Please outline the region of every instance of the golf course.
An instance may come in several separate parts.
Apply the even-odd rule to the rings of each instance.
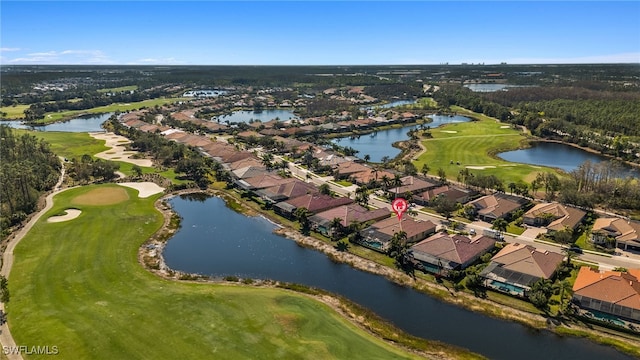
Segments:
[[[53,207],[43,215],[14,250],[15,261],[9,278],[11,300],[7,305],[8,320],[16,343],[31,346],[58,346],[58,358],[79,359],[193,358],[236,359],[240,358],[387,359],[417,357],[376,338],[348,321],[328,305],[302,294],[275,288],[165,280],[147,271],[138,261],[138,248],[163,225],[163,217],[154,205],[160,194],[140,199],[136,190],[113,184],[83,186],[67,190],[55,196]],[[48,218],[63,215],[71,208],[78,216],[67,221],[47,222]]]
[[[466,169],[475,174],[494,175],[505,183],[522,181],[527,182],[533,181],[539,172],[556,172],[553,169],[539,166],[509,162],[500,159],[494,155],[501,152],[521,148],[526,139],[521,131],[512,128],[491,118],[474,113],[468,114],[466,113],[462,115],[472,115],[477,121],[447,124],[430,130],[432,137],[420,141],[425,150],[414,161],[417,169],[421,169],[424,163],[428,165],[431,174],[436,174],[439,169],[443,169],[448,179],[455,179],[461,170]]]

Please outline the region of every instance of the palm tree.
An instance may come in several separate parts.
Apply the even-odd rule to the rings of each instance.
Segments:
[[[517,187],[516,183],[514,182],[510,182],[508,185],[509,188],[511,192],[511,194],[513,194]]]
[[[393,179],[392,180],[392,184],[391,184],[396,190],[396,196],[395,196],[397,199],[398,195],[399,187],[402,186],[402,182],[401,177],[399,174],[395,174]]]
[[[391,180],[386,174],[381,177],[382,186],[385,191],[391,186]]]
[[[298,208],[294,211],[294,215],[300,224],[300,231],[305,235],[309,233],[309,220],[308,218],[311,213],[309,212],[307,208],[303,207],[299,208]]]
[[[356,202],[362,206],[364,207],[368,207],[369,197],[368,192],[366,187],[362,186],[361,186],[356,189],[355,198]]]
[[[332,219],[330,223],[331,235],[332,240],[338,240],[341,236],[343,232],[343,228],[342,219],[338,217],[336,217]]]
[[[571,295],[572,290],[572,286],[570,282],[568,280],[564,280],[560,282],[559,282],[554,285],[556,289],[560,291],[560,308],[562,308],[564,303],[565,293],[569,295]]]
[[[367,163],[368,163],[371,158],[372,157],[368,154],[365,154],[363,158],[366,164]]]
[[[407,245],[407,233],[403,231],[397,231],[393,236],[391,240],[389,249],[388,250],[388,254],[393,257],[397,259],[401,256],[403,256],[406,251]]]
[[[421,173],[424,175],[422,176],[426,176],[430,169],[428,165],[426,163],[424,164],[423,165],[421,169]]]

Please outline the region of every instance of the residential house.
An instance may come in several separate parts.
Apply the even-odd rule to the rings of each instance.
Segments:
[[[344,197],[339,197],[335,198],[328,195],[316,193],[317,194],[307,194],[280,202],[274,205],[274,211],[279,214],[288,218],[293,218],[295,211],[299,208],[305,208],[312,214],[314,214],[328,209],[352,203],[354,200]]]
[[[574,284],[572,302],[580,308],[580,314],[594,319],[611,323],[619,326],[634,327],[633,323],[640,326],[640,269],[630,269],[626,272],[608,271],[601,272],[587,267],[581,267]]]
[[[373,224],[360,232],[361,238],[361,244],[378,251],[385,252],[388,248],[395,233],[403,231],[407,234],[407,243],[414,243],[424,239],[428,236],[436,232],[436,224],[430,221],[415,220],[408,216],[404,216],[401,221],[394,217],[382,220]]]
[[[451,235],[446,232],[439,232],[419,242],[411,247],[411,251],[414,259],[420,261],[426,270],[438,274],[452,270],[463,270],[495,247],[496,241],[492,238],[485,236],[479,235],[473,238],[458,234]]]
[[[534,226],[545,227],[550,231],[560,231],[566,228],[573,230],[575,230],[585,217],[586,212],[576,208],[566,206],[559,203],[543,203],[535,206],[528,211],[523,216],[523,222],[528,225]]]
[[[564,258],[562,254],[554,252],[538,249],[530,245],[526,245],[517,243],[509,243],[492,258],[490,263],[486,268],[481,271],[480,276],[484,278],[483,282],[484,286],[490,288],[516,296],[525,297],[528,290],[530,290],[531,284],[540,279],[551,279]]]
[[[459,203],[463,204],[469,201],[475,193],[471,190],[461,188],[454,186],[445,185],[437,187],[415,194],[412,198],[414,202],[420,205],[427,206],[435,199],[439,197],[443,197],[454,203]]]
[[[386,191],[390,194],[398,194],[399,196],[403,196],[408,193],[415,194],[423,192],[438,186],[439,185],[435,182],[424,180],[414,176],[405,176],[400,179],[402,185],[392,188],[390,188]]]
[[[317,194],[318,192],[317,188],[312,184],[293,178],[289,178],[288,181],[282,183],[274,186],[258,190],[256,193],[258,195],[264,200],[271,203],[275,203],[309,194]]]
[[[474,207],[477,216],[482,220],[488,222],[492,222],[499,218],[506,218],[514,211],[522,208],[528,201],[528,200],[500,193],[495,193],[497,194],[488,195],[472,201],[468,203]]]
[[[341,225],[346,228],[354,222],[358,222],[363,224],[372,221],[378,221],[389,217],[391,213],[388,209],[382,208],[374,210],[370,210],[358,204],[352,203],[324,211],[310,217],[309,220],[313,229],[327,236],[330,236],[332,231],[331,226],[332,221],[336,218],[341,219]]]
[[[616,247],[624,249],[640,250],[640,223],[619,218],[597,218],[592,226],[591,239],[593,243],[601,245],[614,242]]]
[[[347,161],[343,162],[337,164],[334,169],[334,176],[336,180],[346,179],[350,178],[354,174],[362,172],[367,172],[365,171],[371,172],[371,168],[364,165],[353,162]]]

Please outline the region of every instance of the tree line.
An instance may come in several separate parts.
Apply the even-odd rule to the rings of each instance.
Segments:
[[[61,166],[60,160],[51,150],[48,143],[29,134],[18,135],[8,126],[0,125],[0,180],[0,195],[2,199],[0,207],[0,223],[3,238],[8,234],[8,228],[19,223],[35,210],[39,196],[44,192],[52,189],[59,177]]]

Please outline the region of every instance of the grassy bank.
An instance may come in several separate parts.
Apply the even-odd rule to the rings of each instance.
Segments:
[[[137,259],[138,247],[162,225],[162,216],[152,207],[156,198],[138,199],[134,190],[126,189],[128,199],[109,204],[87,203],[93,190],[122,189],[115,184],[72,189],[56,196],[54,206],[34,227],[15,249],[15,263],[9,280],[12,299],[7,308],[9,323],[17,344],[46,344],[58,346],[62,358],[82,359],[145,358],[370,358],[386,359],[415,357],[379,340],[344,319],[327,305],[301,295],[277,289],[176,282],[160,279],[141,267]],[[60,223],[46,223],[46,217],[72,207],[83,211],[77,219]],[[103,200],[123,198],[101,196]]]

